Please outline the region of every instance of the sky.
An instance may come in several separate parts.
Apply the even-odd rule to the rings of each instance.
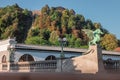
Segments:
[[[8,5],[12,5],[16,3],[20,6],[20,7],[25,9],[26,7],[29,10],[41,10],[41,8],[45,6],[47,3],[49,7],[56,7],[61,6],[68,9],[73,9],[76,13],[77,14],[81,14],[86,18],[84,19],[88,19],[92,20],[93,24],[94,22],[98,22],[101,23],[102,27],[106,29],[111,33],[115,35],[118,38],[116,39],[120,39],[120,23],[119,25],[120,21],[120,0],[0,0],[0,7],[4,7]]]

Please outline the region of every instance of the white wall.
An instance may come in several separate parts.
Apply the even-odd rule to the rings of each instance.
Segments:
[[[9,45],[10,44],[3,44],[5,45],[0,45],[0,51],[3,51],[7,50],[7,49]]]

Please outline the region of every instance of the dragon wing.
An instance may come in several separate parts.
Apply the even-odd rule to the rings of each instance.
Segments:
[[[88,35],[87,36],[91,42],[92,39],[93,41],[93,31],[89,29],[82,29],[82,31],[86,32],[84,33]]]

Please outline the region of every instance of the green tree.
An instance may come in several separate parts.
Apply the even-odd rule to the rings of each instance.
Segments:
[[[26,9],[25,9],[21,12],[23,12],[23,14],[27,15],[25,16],[30,15],[30,12]]]
[[[66,34],[67,42],[67,46],[70,47],[74,47],[75,45],[76,37],[75,39],[74,35],[70,34]]]
[[[34,27],[30,29],[27,36],[28,36],[28,39],[29,37],[38,36],[40,32],[39,27]]]
[[[50,31],[47,29],[41,29],[39,35],[37,36],[39,36],[43,39],[48,41],[50,37]]]
[[[5,39],[9,37],[16,37],[16,40],[19,42],[23,42],[25,40],[28,30],[31,25],[32,21],[32,15],[26,15],[22,12],[24,12],[24,9],[20,8],[16,3],[15,5],[9,6],[2,8],[1,7],[0,20],[0,34],[1,32],[0,37],[1,39]],[[31,11],[28,11],[29,14]],[[21,36],[18,36],[19,35]]]
[[[80,47],[81,45],[82,40],[79,38],[78,37],[75,41],[75,47]]]
[[[60,12],[56,11],[55,10],[51,16],[51,20],[54,21],[55,20],[56,21],[60,20],[61,14]]]
[[[49,42],[45,40],[40,37],[36,36],[32,36],[34,37],[26,38],[28,39],[24,42],[27,44],[42,45],[48,45]]]
[[[69,11],[68,10],[64,10],[63,12],[62,10],[62,15],[61,19],[62,27],[67,27],[69,18]]]
[[[73,15],[71,15],[68,22],[68,28],[71,29],[73,28],[71,27],[74,27],[76,22],[75,21],[75,16]]]
[[[71,8],[69,12],[70,14],[71,15],[75,15],[75,11],[72,9]]]
[[[49,15],[50,9],[48,5],[45,5],[41,10],[42,14],[44,14],[47,15],[45,14]]]
[[[118,41],[114,35],[112,34],[105,34],[101,41],[101,44],[102,48],[106,49],[107,50],[114,50],[117,46],[118,48]]]
[[[87,19],[84,26],[85,29],[89,29],[94,30],[95,28],[93,22],[89,19]]]
[[[57,31],[52,31],[50,35],[49,41],[54,45],[58,45],[58,41],[59,35],[58,37]]]
[[[79,14],[78,13],[75,17],[75,23],[76,21],[75,26],[75,28],[81,30],[85,21],[84,16],[83,16]]]

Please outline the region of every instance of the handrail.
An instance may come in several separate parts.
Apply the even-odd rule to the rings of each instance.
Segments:
[[[56,69],[57,67],[57,61],[53,61],[55,60],[51,61],[53,60],[49,61],[41,61],[29,62],[25,62],[11,63],[10,66],[10,70],[23,70],[34,71],[38,71],[46,69]]]

